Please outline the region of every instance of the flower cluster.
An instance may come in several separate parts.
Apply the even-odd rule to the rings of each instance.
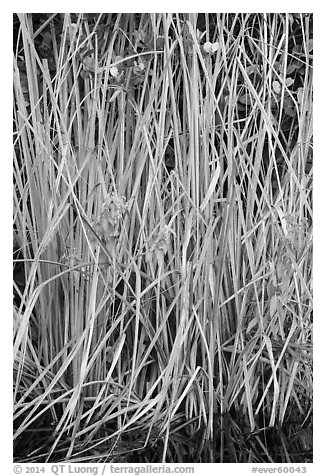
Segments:
[[[171,248],[170,237],[172,231],[167,225],[165,227],[147,241],[148,248],[146,254],[146,262],[153,262],[155,266],[158,262],[159,266],[163,266],[164,256]]]
[[[67,248],[66,248],[65,252],[61,255],[60,262],[69,268],[73,268],[80,265],[80,268],[74,269],[71,274],[72,279],[74,284],[77,289],[80,284],[80,278],[82,274],[86,280],[90,277],[89,276],[85,267],[81,265],[82,259],[80,255],[74,247],[71,251]]]
[[[94,230],[110,252],[114,254],[115,250],[116,242],[120,232],[121,220],[126,210],[125,197],[115,194],[111,194],[106,197],[104,201],[99,219],[94,224]]]

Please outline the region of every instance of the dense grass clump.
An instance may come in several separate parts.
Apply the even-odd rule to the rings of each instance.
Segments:
[[[14,17],[14,446],[16,460],[26,462],[72,461],[77,462],[309,462],[312,454],[312,17],[307,14],[141,14],[19,14]]]

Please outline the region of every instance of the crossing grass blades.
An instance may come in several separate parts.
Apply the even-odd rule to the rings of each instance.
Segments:
[[[27,463],[62,462],[283,462],[312,462],[312,16],[308,14],[16,14],[14,18],[14,460]]]

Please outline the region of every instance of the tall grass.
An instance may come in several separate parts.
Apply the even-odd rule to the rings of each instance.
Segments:
[[[308,461],[311,446],[312,371],[311,356],[312,334],[311,258],[312,250],[312,103],[311,18],[306,15],[274,14],[151,14],[55,15],[36,26],[31,14],[18,14],[17,46],[14,52],[14,242],[19,253],[21,281],[15,278],[14,335],[14,435],[17,458],[25,462],[68,461],[192,461],[211,462]]]

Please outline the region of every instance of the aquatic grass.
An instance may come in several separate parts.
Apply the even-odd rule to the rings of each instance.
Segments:
[[[33,15],[19,14],[19,39],[14,57],[14,241],[22,256],[24,284],[15,283],[14,360],[14,421],[17,458],[27,462],[54,461],[175,461],[224,462],[299,461],[298,452],[308,447],[312,394],[312,292],[311,288],[312,220],[312,98],[311,37],[308,17],[276,14],[103,14],[94,19],[86,15],[59,14],[35,30]],[[52,55],[41,58],[39,47],[46,30],[51,35]],[[30,446],[24,448],[21,438],[34,431]],[[278,453],[268,436],[278,430]],[[303,429],[295,443],[290,439],[296,426]]]

